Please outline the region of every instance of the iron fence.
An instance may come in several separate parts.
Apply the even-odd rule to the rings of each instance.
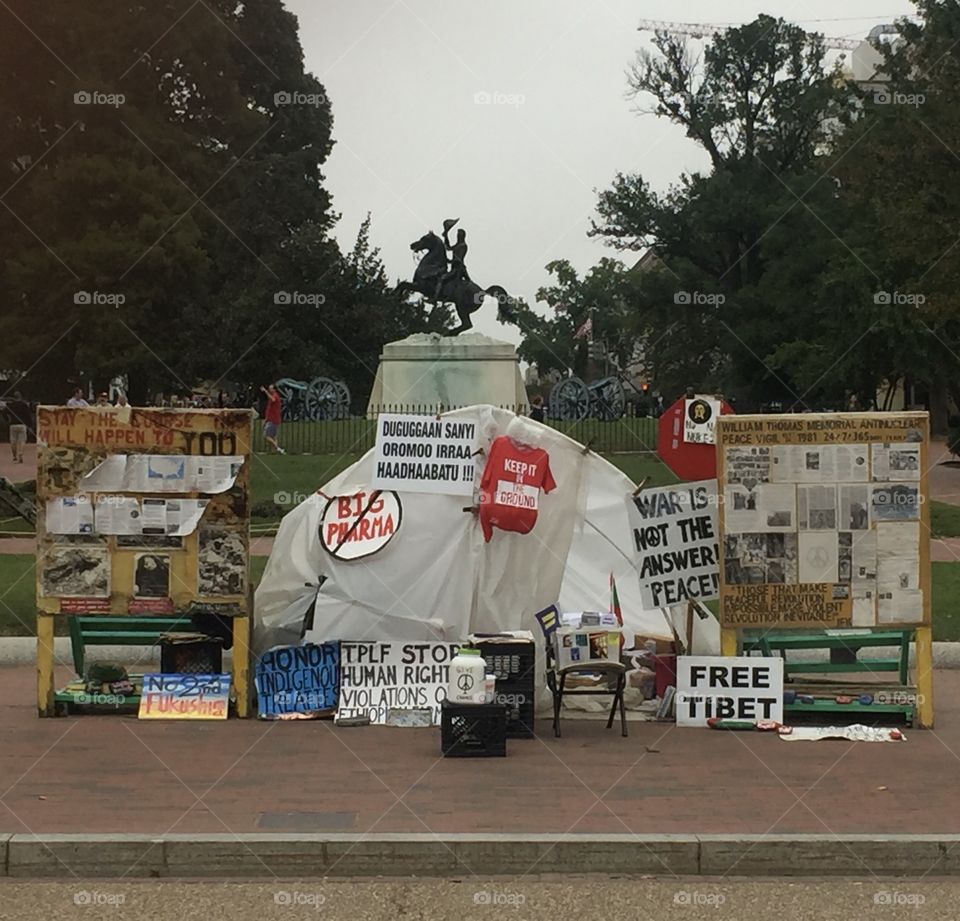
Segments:
[[[409,404],[381,405],[369,410],[366,416],[349,416],[345,418],[316,421],[284,421],[280,427],[278,441],[285,451],[292,454],[326,455],[361,454],[373,447],[375,441],[376,419],[380,412],[426,415],[436,414],[437,406]],[[625,415],[621,418],[613,421],[590,418],[574,421],[565,421],[547,418],[544,423],[601,453],[642,452],[655,451],[658,419],[648,416]],[[254,450],[258,452],[269,451],[263,440],[262,423],[255,424]],[[521,413],[524,408],[510,406],[502,408]],[[443,407],[444,412],[461,407]]]

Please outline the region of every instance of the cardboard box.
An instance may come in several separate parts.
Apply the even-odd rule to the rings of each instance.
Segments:
[[[675,652],[673,637],[667,637],[639,634],[634,634],[633,649],[644,649],[649,641],[655,645],[652,651],[655,655],[667,655]]]

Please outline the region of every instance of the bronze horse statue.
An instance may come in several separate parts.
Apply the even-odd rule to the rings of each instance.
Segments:
[[[418,292],[432,303],[452,303],[460,320],[460,326],[444,334],[453,336],[472,328],[471,314],[479,308],[487,295],[498,300],[498,319],[502,322],[511,322],[513,315],[511,308],[512,300],[502,286],[494,285],[484,288],[472,281],[461,277],[448,277],[446,247],[443,239],[431,230],[418,240],[410,244],[410,249],[415,252],[426,252],[417,265],[412,282],[400,282],[396,290],[401,293]],[[437,284],[444,278],[438,296]]]

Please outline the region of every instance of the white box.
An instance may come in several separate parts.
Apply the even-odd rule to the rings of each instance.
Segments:
[[[573,665],[606,664],[612,662],[619,662],[621,632],[602,625],[591,627],[574,627],[562,626],[557,628],[555,635],[555,653],[557,669]]]

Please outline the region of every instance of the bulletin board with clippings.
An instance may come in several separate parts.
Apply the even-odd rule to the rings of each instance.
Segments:
[[[721,416],[717,421],[719,524],[721,552],[720,617],[725,653],[735,647],[730,635],[740,628],[915,629],[919,675],[922,669],[921,648],[930,642],[931,586],[928,473],[929,463],[929,420],[927,412],[845,413]]]
[[[45,716],[53,710],[53,623],[58,617],[82,615],[124,615],[176,617],[189,629],[194,616],[227,618],[234,629],[234,678],[238,715],[246,716],[250,603],[249,570],[251,411],[234,409],[180,410],[127,407],[80,407],[40,406],[38,412],[36,605],[38,614],[39,710]]]

